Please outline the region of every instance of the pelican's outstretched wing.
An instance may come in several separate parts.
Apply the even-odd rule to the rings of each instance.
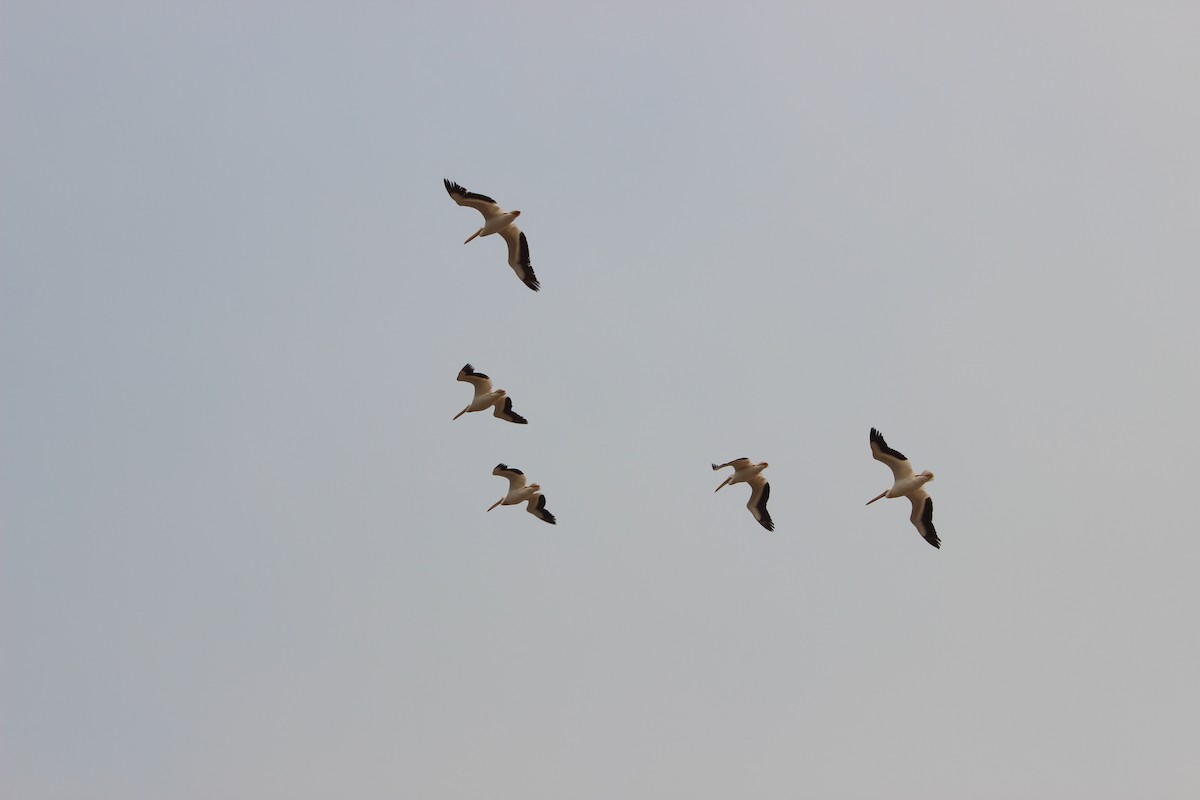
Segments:
[[[510,493],[526,486],[526,478],[523,472],[515,468],[511,468],[503,463],[499,463],[493,470],[494,475],[507,478],[510,484]]]
[[[940,540],[933,523],[933,507],[932,498],[921,488],[920,490],[909,495],[913,510],[910,519],[912,523],[927,542],[934,547],[940,549]]]
[[[503,209],[490,197],[481,194],[470,192],[463,187],[452,181],[444,179],[444,184],[448,193],[455,202],[461,206],[471,207],[479,210],[485,219],[485,221],[504,213]]]
[[[904,455],[888,446],[881,433],[873,427],[870,433],[870,444],[872,452],[874,458],[890,467],[897,482],[903,480],[911,478],[914,473],[911,464]]]
[[[744,469],[752,465],[752,463],[749,458],[742,457],[723,464],[712,464],[712,469],[715,471],[727,467],[732,467],[736,470]]]
[[[457,376],[458,381],[469,382],[473,384],[476,397],[487,394],[492,391],[492,383],[488,375],[474,371],[471,364],[467,363]]]
[[[537,292],[540,288],[540,283],[533,270],[531,264],[529,247],[525,234],[514,224],[510,224],[498,232],[505,239],[508,245],[508,263],[520,280],[531,289]]]
[[[753,477],[747,482],[753,487],[747,507],[758,522],[769,531],[774,531],[774,525],[767,508],[767,504],[770,494],[770,485],[760,474]]]
[[[506,396],[501,400],[496,403],[494,409],[494,416],[506,421],[518,424],[527,424],[527,419],[512,410],[512,401],[510,397]]]
[[[556,524],[556,517],[545,508],[546,504],[546,499],[544,495],[536,494],[529,498],[527,502],[527,511],[545,522],[552,524]]]

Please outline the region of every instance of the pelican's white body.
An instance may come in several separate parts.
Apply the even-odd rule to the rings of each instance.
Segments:
[[[901,497],[910,497],[918,493],[925,494],[922,487],[933,479],[932,473],[922,473],[903,478],[896,478],[893,487],[886,491],[884,495],[886,498],[893,499]]]
[[[474,397],[467,408],[467,412],[474,412],[483,411],[489,408],[495,407],[506,395],[505,390],[496,390]]]
[[[489,218],[487,218],[484,225],[471,237],[478,236],[486,236],[496,234],[511,225],[520,214],[520,211],[511,211]]]
[[[531,484],[520,488],[512,487],[507,493],[498,503],[504,506],[515,505],[526,502],[535,495],[539,493],[540,485],[536,484]]]
[[[756,476],[762,473],[768,465],[764,463],[752,464],[742,467],[734,466],[734,471],[724,485],[731,485],[744,482],[750,482]]]

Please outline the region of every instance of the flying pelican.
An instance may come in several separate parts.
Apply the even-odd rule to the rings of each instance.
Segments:
[[[486,510],[490,512],[498,505],[516,505],[527,501],[527,511],[543,521],[552,524],[556,524],[556,517],[545,508],[546,504],[546,498],[540,494],[540,484],[526,484],[526,478],[521,470],[500,463],[493,469],[493,475],[507,478],[509,482],[509,489],[507,494]]]
[[[471,403],[456,415],[453,420],[457,419],[465,413],[485,410],[490,407],[494,407],[494,416],[509,422],[520,424],[527,424],[527,420],[512,410],[512,402],[503,389],[493,391],[491,379],[485,374],[473,371],[472,365],[468,363],[460,371],[457,377],[458,381],[471,382],[474,386],[474,397]]]
[[[911,522],[930,545],[940,549],[940,541],[933,523],[933,503],[923,486],[934,479],[934,473],[927,470],[914,475],[913,467],[904,455],[888,446],[881,433],[873,427],[870,432],[870,445],[874,458],[890,467],[894,476],[894,483],[893,487],[869,501],[867,505],[885,497],[892,498],[907,496],[912,504]]]
[[[485,236],[498,233],[505,239],[508,245],[508,263],[520,280],[532,290],[539,291],[540,284],[531,266],[529,247],[525,236],[515,224],[515,219],[522,213],[518,210],[506,212],[491,197],[471,192],[454,182],[444,178],[445,189],[458,205],[475,208],[480,211],[484,218],[484,225],[467,239],[464,244],[479,236]]]
[[[727,467],[734,467],[734,472],[713,491],[718,491],[725,486],[745,481],[751,486],[752,490],[747,507],[758,522],[769,531],[774,531],[774,525],[767,508],[770,491],[770,486],[761,474],[769,465],[766,461],[756,464],[744,457],[719,465],[711,464],[714,471]]]

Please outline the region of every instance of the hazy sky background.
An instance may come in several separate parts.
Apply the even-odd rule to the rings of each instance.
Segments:
[[[1200,795],[1196,419],[1200,401],[1200,102],[1200,13],[1194,3],[523,3],[7,2],[0,17],[0,790],[22,800],[345,798],[552,800],[787,798],[1193,798]],[[533,294],[512,275],[498,236],[462,245],[480,219],[445,196],[444,177],[520,210],[543,291]],[[931,468],[942,550],[927,546],[908,522],[907,500],[862,505],[892,482],[867,445],[874,425],[920,469]],[[710,461],[768,459],[774,535],[750,518],[744,485],[716,494]],[[472,391],[454,377],[468,360],[510,392],[528,427],[473,413],[451,423]],[[484,512],[507,488],[490,470],[503,460],[542,484],[556,528],[514,507]]]

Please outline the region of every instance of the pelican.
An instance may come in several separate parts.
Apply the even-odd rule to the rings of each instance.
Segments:
[[[527,420],[512,410],[512,402],[503,389],[493,391],[490,378],[485,374],[474,371],[472,365],[468,363],[460,371],[457,377],[458,381],[471,382],[474,386],[474,397],[470,404],[457,414],[452,420],[456,420],[465,413],[481,411],[494,406],[494,416],[509,422],[520,424],[527,424]]]
[[[499,505],[516,505],[527,501],[527,511],[543,521],[552,524],[556,524],[556,517],[546,509],[546,498],[540,494],[540,484],[526,484],[526,478],[521,470],[500,463],[493,469],[493,475],[507,478],[509,482],[509,489],[507,494],[486,510],[489,512]]]
[[[873,427],[870,432],[870,445],[874,458],[890,467],[894,476],[894,486],[869,501],[867,505],[885,497],[889,498],[908,497],[912,505],[910,520],[925,540],[934,547],[940,549],[940,541],[933,523],[933,503],[923,486],[934,479],[934,473],[927,470],[915,475],[912,465],[904,455],[888,446],[882,434]]]
[[[475,208],[484,216],[484,225],[467,239],[464,244],[468,243],[476,237],[499,233],[508,243],[508,263],[521,281],[531,289],[538,292],[540,284],[531,266],[529,247],[525,236],[515,224],[515,219],[522,213],[518,210],[505,212],[491,197],[471,192],[454,182],[444,178],[445,189],[458,205]]]
[[[745,457],[721,464],[711,464],[714,471],[727,467],[733,467],[734,472],[713,491],[718,491],[725,486],[743,482],[749,483],[752,490],[747,506],[754,518],[769,531],[774,531],[774,525],[767,508],[771,488],[761,473],[770,465],[766,462],[755,464]]]

